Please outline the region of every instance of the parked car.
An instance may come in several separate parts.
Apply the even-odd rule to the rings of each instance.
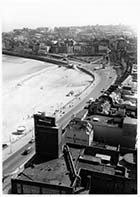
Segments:
[[[33,138],[27,143],[30,143],[31,144],[35,142],[35,139]]]
[[[22,154],[22,155],[26,155],[30,153],[32,151],[32,147],[31,146],[26,149],[24,151]]]
[[[2,143],[2,148],[4,149],[8,147],[8,144],[4,143],[3,145]]]

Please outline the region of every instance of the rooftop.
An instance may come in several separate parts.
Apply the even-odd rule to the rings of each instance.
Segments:
[[[116,118],[103,115],[92,115],[91,117],[90,115],[91,122],[92,120],[93,125],[100,125],[98,124],[111,127],[118,127],[119,125],[118,126],[119,122],[120,124],[121,118]]]
[[[126,117],[124,119],[124,124],[128,124],[137,125],[137,119],[136,118]]]
[[[90,170],[90,171],[101,172],[105,174],[115,175],[115,168],[112,166],[108,166],[101,164],[100,165],[97,161],[93,161],[93,163],[89,163],[89,157],[88,155],[88,157],[86,156],[85,156],[82,158],[83,162],[79,162],[79,168]],[[95,157],[91,156],[90,157],[92,157],[92,161],[93,159]],[[88,162],[84,162],[84,160],[87,161],[88,161]],[[91,158],[90,159],[91,161]]]
[[[136,180],[136,164],[132,161],[134,161],[132,154],[126,154],[124,157],[120,155],[118,148],[113,150],[111,146],[105,147],[91,147],[87,146],[83,148],[80,146],[73,146],[73,148],[69,147],[76,170],[79,174],[81,178],[87,181],[87,175],[98,175],[103,181],[105,177],[113,177],[112,181],[116,178],[120,180],[125,179],[131,179]],[[41,161],[41,158],[35,159],[25,169],[22,173],[20,173],[16,179],[20,181],[29,181],[29,187],[31,187],[31,182],[36,183],[42,183],[46,184],[47,189],[48,188],[53,186],[53,188],[57,188],[58,191],[62,187],[69,188],[73,188],[72,183],[69,176],[69,171],[67,170],[64,158],[63,157],[49,161]],[[129,163],[131,165],[126,165]],[[84,185],[80,186],[83,187]],[[117,158],[117,164],[116,160]]]
[[[35,158],[33,162],[26,168],[25,168],[23,172],[18,175],[17,179],[24,180],[32,181],[36,182],[40,182],[48,184],[58,185],[68,187],[71,185],[71,181],[69,177],[69,173],[68,173],[64,158],[63,156],[60,158],[48,161],[42,160],[38,158]],[[79,155],[80,149],[75,149],[71,148],[70,150],[74,161],[75,163]]]

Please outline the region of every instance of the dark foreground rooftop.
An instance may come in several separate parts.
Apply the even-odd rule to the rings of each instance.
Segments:
[[[21,180],[27,180],[37,182],[41,182],[43,183],[57,185],[66,186],[66,187],[71,185],[71,181],[69,177],[69,173],[67,169],[65,161],[63,155],[61,158],[55,159],[49,161],[41,160],[41,159],[37,157],[30,163],[28,167],[24,169],[24,171],[18,175],[17,179]],[[74,162],[75,164],[76,162],[78,157],[81,150],[82,149],[77,149],[71,148],[70,151],[71,151]]]

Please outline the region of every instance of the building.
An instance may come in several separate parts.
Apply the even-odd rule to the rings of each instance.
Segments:
[[[119,145],[122,147],[130,148],[131,149],[135,149],[136,140],[137,130],[137,121],[135,118],[125,117],[117,117],[102,115],[94,115],[89,118],[88,116],[88,119],[92,125],[93,126],[94,134],[94,138],[93,140],[114,146],[118,146]],[[130,125],[129,123],[130,121]]]
[[[64,43],[65,43],[67,50],[67,52],[69,55],[73,55],[74,53],[74,45],[75,41],[71,39],[65,39]]]
[[[83,56],[81,55],[86,56],[90,56],[95,55],[95,46],[91,43],[93,42],[85,41],[81,41],[77,42],[74,46],[74,55],[78,55],[81,56],[79,55]]]
[[[102,54],[103,55],[107,53],[108,47],[109,46],[99,45],[98,50],[99,54]]]
[[[36,154],[40,157],[45,157],[49,159],[53,159],[58,158],[62,155],[62,151],[63,139],[62,130],[56,126],[55,119],[56,118],[51,117],[47,117],[43,115],[34,114],[36,115],[34,115],[35,135],[35,139],[36,143],[35,144]]]
[[[51,117],[47,117],[43,114],[40,115],[36,114],[34,115],[35,131],[35,149],[36,153],[25,165],[23,172],[19,173],[15,179],[12,179],[12,193],[17,194],[66,194],[73,193],[76,185],[76,181],[71,182],[67,169],[63,155],[62,151],[63,143],[63,136],[62,129],[58,128],[55,123],[55,118]],[[77,152],[73,154],[79,154]]]
[[[81,181],[81,186],[85,186],[88,184],[90,185],[89,189],[89,193],[92,194],[136,194],[137,192],[137,176],[136,171],[137,167],[136,162],[136,157],[135,152],[133,153],[128,153],[123,156],[120,156],[119,147],[114,147],[108,146],[100,147],[97,145],[94,147],[89,147],[85,148],[83,152],[79,157],[78,162],[78,166],[81,170],[80,169],[80,174],[82,182]]]
[[[126,50],[127,44],[126,40],[122,37],[121,36],[118,40],[117,38],[117,49],[120,50]]]
[[[93,131],[92,125],[87,121],[81,120],[77,118],[73,118],[75,119],[71,120],[67,127],[65,129],[66,132],[65,137],[65,142],[67,143],[83,145],[87,145],[90,146],[92,144],[94,132]]]
[[[82,48],[80,44],[76,43],[74,46],[74,55],[80,55],[81,53],[81,48]]]
[[[56,126],[55,119],[52,117],[47,117],[43,114],[39,115],[34,115],[35,125],[35,148],[36,152],[34,156],[25,164],[23,171],[19,172],[17,176],[11,180],[12,190],[12,194],[82,194],[83,192],[93,194],[135,194],[137,191],[137,187],[136,176],[137,170],[136,166],[137,156],[136,150],[131,150],[126,148],[125,153],[123,156],[119,145],[117,146],[112,146],[97,142],[92,142],[90,146],[86,144],[70,143],[69,146],[65,144],[65,141],[63,141],[66,130],[64,131]]]
[[[26,165],[25,169],[15,178],[17,179],[12,179],[12,193],[15,194],[73,194],[76,186],[76,180],[73,182],[71,182],[67,168],[65,162],[64,157],[62,157],[47,161],[47,157],[43,157],[43,159],[36,157],[37,158],[32,158]],[[73,157],[78,157],[78,153],[80,150],[78,151],[73,153]],[[49,151],[53,153],[53,150],[49,149]],[[70,152],[73,152],[72,148]]]

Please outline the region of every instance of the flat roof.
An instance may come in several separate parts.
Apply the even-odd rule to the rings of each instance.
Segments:
[[[99,158],[110,161],[111,157],[111,156],[103,154],[96,153],[96,157]]]
[[[128,95],[126,94],[123,96],[129,99],[138,99],[138,95],[136,93],[132,95]]]
[[[110,127],[118,127],[118,123],[108,123],[109,120],[116,119],[121,119],[119,118],[112,117],[101,115],[92,115],[91,117],[90,115],[91,123],[94,125],[102,125]]]
[[[63,155],[61,158],[55,159],[48,161],[38,161],[40,160],[36,158],[31,164],[30,166],[24,169],[24,171],[17,176],[17,179],[21,180],[25,180],[37,182],[41,182],[43,183],[69,187],[71,185],[71,181],[69,177],[69,175],[65,162]],[[74,160],[75,163],[77,159],[81,150],[82,149],[76,149],[70,148],[70,152],[72,153],[72,157]]]
[[[78,164],[79,168],[86,169],[84,170],[89,170],[102,173],[105,174],[115,175],[115,167],[110,165],[97,164],[93,164],[88,162],[89,160],[87,162],[83,162],[79,161]],[[98,159],[96,157],[92,156],[91,157]],[[87,157],[84,159],[88,159]]]
[[[136,118],[126,117],[124,119],[124,124],[130,124],[137,125],[137,119]]]
[[[17,176],[16,179],[29,181],[45,183],[47,184],[60,186],[69,187],[71,186],[71,181],[69,177],[69,173],[68,173],[64,158],[63,155],[62,157],[58,159],[54,159],[49,161],[45,161],[37,159],[32,162],[30,166],[25,169],[24,170],[24,171]],[[117,172],[118,168],[124,167],[120,164],[119,166],[115,167],[110,164],[110,157],[104,154],[98,154],[97,152],[96,156],[89,155],[83,154],[85,155],[82,155],[84,148],[73,148],[69,147],[70,151],[72,155],[73,161],[76,167],[77,172],[80,168],[81,168],[85,170],[93,171],[94,172],[98,172],[102,174],[106,174],[114,176]],[[131,174],[134,174],[135,176],[135,172],[133,173],[131,172],[126,174],[122,174],[123,177],[132,177]],[[104,159],[109,161],[109,163],[105,165],[106,164],[101,163],[101,159]],[[124,157],[119,157],[119,162],[124,159],[122,158]]]

